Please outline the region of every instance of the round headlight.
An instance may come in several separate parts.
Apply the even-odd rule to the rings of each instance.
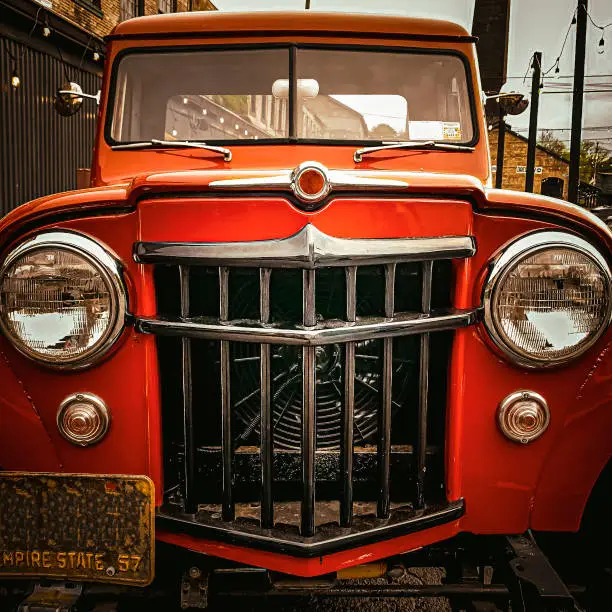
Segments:
[[[582,354],[599,338],[610,322],[611,308],[611,275],[609,267],[602,255],[583,239],[562,232],[542,231],[524,237],[511,244],[493,264],[484,292],[485,324],[494,341],[510,359],[521,365],[531,367],[544,367],[562,364]]]
[[[45,232],[23,243],[10,253],[0,269],[0,327],[16,348],[27,356],[55,367],[84,367],[90,365],[109,349],[123,329],[126,310],[126,294],[117,261],[98,243],[80,234],[60,231]]]

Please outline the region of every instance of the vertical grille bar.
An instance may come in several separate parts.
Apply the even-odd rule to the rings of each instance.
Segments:
[[[183,407],[183,432],[184,454],[184,500],[185,512],[190,513],[196,512],[197,506],[195,491],[195,477],[196,455],[194,436],[192,384],[191,363],[191,339],[182,337],[182,385]],[[181,317],[188,318],[190,309],[189,280],[189,268],[181,265],[179,269],[181,305]]]
[[[420,358],[418,428],[416,457],[417,461],[416,488],[416,508],[423,508],[425,497],[424,490],[426,470],[427,424],[429,381],[429,332],[421,335]],[[431,297],[433,261],[425,261],[422,265],[422,312],[428,314],[431,310]]]
[[[308,346],[303,348],[303,361],[302,365],[303,387],[302,438],[301,442],[302,460],[303,492],[301,510],[301,536],[312,536],[315,532],[315,446],[316,442],[315,431],[315,405],[316,399],[315,382],[316,351],[315,347]],[[315,270],[303,270],[303,294],[304,298],[303,317],[304,326],[313,326],[316,320],[315,301]]]
[[[307,327],[313,327],[316,323],[315,294],[315,270],[303,270],[303,324]]]
[[[341,443],[341,458],[342,496],[340,504],[340,525],[349,527],[352,522],[353,502],[353,483],[352,479],[353,467],[353,436],[355,357],[355,342],[348,342],[345,347],[345,376],[343,418],[343,427]],[[356,321],[356,267],[347,267],[346,272],[346,300],[347,306],[346,311],[347,321],[352,322]]]
[[[379,435],[378,448],[379,482],[379,496],[377,506],[377,517],[382,518],[388,518],[390,511],[390,466],[391,444],[391,419],[392,397],[392,366],[393,344],[392,338],[384,338],[383,343],[382,407],[379,416]],[[386,264],[385,269],[385,316],[389,318],[393,317],[394,313],[395,274],[396,264]]]
[[[220,346],[221,397],[222,454],[223,475],[222,494],[222,515],[224,520],[229,521],[234,519],[235,513],[232,490],[232,450],[231,417],[230,372],[230,347],[228,341],[221,341]],[[219,271],[220,305],[220,321],[227,321],[229,314],[229,268],[220,266]]]
[[[274,521],[274,512],[272,488],[273,476],[273,428],[270,397],[270,344],[260,344],[260,378],[261,402],[260,429],[261,433],[260,444],[262,495],[261,512],[261,526],[268,529],[273,527]],[[270,282],[271,270],[263,268],[260,271],[260,321],[265,324],[269,322],[270,314]]]

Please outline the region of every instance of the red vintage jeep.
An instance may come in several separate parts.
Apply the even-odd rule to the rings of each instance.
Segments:
[[[590,544],[590,559],[605,559],[610,490],[612,360],[608,358],[611,310],[610,231],[595,216],[559,200],[493,189],[474,39],[458,25],[433,20],[314,13],[192,14],[143,17],[120,24],[109,38],[90,188],[43,198],[19,207],[0,222],[0,566],[7,606],[89,606],[101,593],[148,603],[161,595],[166,609],[207,606],[207,602],[291,596],[448,596],[457,610],[513,606],[511,610],[574,609],[576,598],[596,610],[594,592],[566,586],[563,568],[553,568],[542,548],[570,553]],[[445,567],[444,583],[418,584],[400,579],[407,566]],[[58,107],[67,114],[85,103],[75,83],[58,94]],[[387,576],[388,583],[356,586],[346,578]],[[532,532],[550,532],[538,545]]]

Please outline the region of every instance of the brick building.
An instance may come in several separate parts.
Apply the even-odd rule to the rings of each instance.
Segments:
[[[506,127],[505,137],[504,164],[501,188],[520,191],[525,191],[527,148],[528,139]],[[559,180],[564,181],[560,187],[563,197],[567,200],[567,187],[569,172],[569,162],[562,157],[553,153],[538,145],[536,149],[536,158],[534,180],[534,193],[542,193],[542,182],[548,180],[548,184],[559,184]],[[498,130],[496,126],[489,134],[489,143],[494,180],[497,172],[497,158]]]
[[[48,194],[76,188],[77,168],[90,167],[97,110],[94,102],[86,101],[78,114],[68,118],[58,116],[54,109],[56,91],[69,81],[78,83],[84,92],[94,93],[100,88],[104,57],[103,38],[122,20],[141,15],[193,10],[216,10],[211,0],[0,0],[0,216],[23,202]]]

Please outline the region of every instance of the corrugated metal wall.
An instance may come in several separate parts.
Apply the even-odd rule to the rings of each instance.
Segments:
[[[76,168],[90,167],[97,113],[96,101],[84,100],[82,110],[72,117],[61,117],[53,109],[53,100],[56,92],[66,80],[66,70],[71,80],[79,84],[86,93],[95,93],[100,87],[101,79],[95,74],[61,62],[59,57],[40,52],[11,39],[0,36],[0,216],[23,203],[41,196],[76,188]],[[18,88],[11,87],[11,75],[14,69],[22,81]]]

